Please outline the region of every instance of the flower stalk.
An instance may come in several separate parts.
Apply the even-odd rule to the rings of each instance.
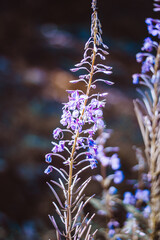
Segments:
[[[149,175],[151,187],[151,194],[150,198],[151,212],[150,216],[149,223],[151,230],[151,240],[160,240],[160,216],[159,212],[160,206],[160,64],[160,44],[157,42],[150,39],[152,38],[146,38],[144,42],[143,51],[147,51],[149,53],[141,53],[137,54],[137,61],[142,63],[142,74],[133,74],[133,83],[139,83],[147,87],[148,91],[143,92],[139,90],[142,96],[142,101],[138,100],[134,101],[134,106],[138,121],[141,131],[145,147],[145,152],[149,170]],[[158,36],[158,39],[160,39],[160,30],[159,26],[160,20],[148,18],[146,22],[148,26],[148,31],[153,37]],[[160,11],[159,4],[155,3],[155,11]],[[156,56],[152,54],[156,49]],[[159,2],[159,0],[155,0],[155,2]]]
[[[66,169],[57,169],[54,165],[49,165],[45,171],[48,175],[53,170],[60,174],[59,183],[55,181],[50,181],[62,189],[64,197],[64,205],[52,186],[48,183],[59,205],[59,207],[54,201],[53,203],[64,227],[63,231],[61,231],[53,216],[49,216],[57,232],[58,239],[61,239],[61,236],[68,240],[75,239],[73,240],[81,239],[84,234],[86,240],[92,239],[96,232],[91,234],[91,223],[94,213],[90,218],[88,212],[83,218],[81,214],[85,206],[93,196],[86,199],[83,193],[85,189],[91,180],[90,176],[78,187],[81,173],[89,168],[94,169],[96,166],[97,145],[93,138],[99,127],[104,127],[102,108],[105,106],[105,100],[102,98],[106,96],[106,93],[96,93],[91,94],[91,90],[96,88],[96,82],[103,82],[112,85],[113,83],[107,80],[97,78],[97,73],[111,74],[111,67],[96,62],[97,58],[104,60],[108,53],[105,49],[109,48],[102,42],[101,34],[102,34],[101,26],[96,9],[96,1],[92,0],[92,8],[93,10],[91,22],[91,36],[85,46],[84,56],[80,63],[76,64],[74,68],[70,70],[73,72],[84,70],[86,73],[79,76],[78,80],[74,80],[70,81],[73,83],[81,82],[86,84],[86,90],[85,94],[82,90],[67,90],[69,99],[68,103],[64,103],[63,112],[60,122],[64,128],[58,128],[53,131],[53,137],[60,142],[51,142],[54,146],[51,153],[46,154],[46,162],[51,163],[53,158],[57,157],[62,160]],[[68,139],[66,139],[66,132],[72,136]]]
[[[69,175],[68,192],[68,196],[67,201],[68,199],[67,220],[67,239],[71,240],[71,236],[70,232],[71,222],[72,217],[71,216],[71,202],[72,194],[71,189],[73,173],[74,154],[75,152],[77,140],[79,136],[79,127],[77,130],[76,136],[74,141],[70,158],[69,171]],[[86,105],[87,105],[88,98],[90,91],[93,77],[95,61],[96,57],[96,50],[95,52],[96,47],[96,43],[97,27],[97,21],[96,16],[97,18],[97,13],[95,9],[93,14],[94,18],[94,46],[92,52],[93,50],[92,64],[90,72],[90,77],[86,93],[86,98],[84,102],[84,104],[81,115],[80,116],[80,120],[82,120],[84,115]]]

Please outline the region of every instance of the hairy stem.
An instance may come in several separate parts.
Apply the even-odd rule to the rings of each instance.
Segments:
[[[72,197],[72,193],[71,189],[72,183],[73,171],[74,155],[76,147],[77,140],[79,136],[79,128],[76,133],[76,134],[73,145],[72,150],[70,157],[69,172],[68,190],[67,205],[67,239],[70,240],[72,239],[71,234],[71,226],[72,220],[71,211]],[[94,17],[95,21],[94,30],[94,45],[93,52],[92,63],[90,73],[90,77],[88,85],[86,92],[86,96],[88,97],[90,92],[91,85],[93,77],[95,61],[96,57],[96,50],[95,52],[96,46],[96,36],[97,32],[96,19],[96,11],[94,11]],[[85,108],[87,104],[88,99],[86,98],[85,100],[83,109],[80,116],[80,120],[84,119],[83,118],[84,112],[85,112]]]

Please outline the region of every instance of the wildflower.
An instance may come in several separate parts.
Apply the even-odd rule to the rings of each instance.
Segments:
[[[134,74],[132,75],[133,79],[133,84],[138,84],[139,82],[139,74]]]
[[[92,7],[93,11],[91,19],[91,36],[85,45],[85,49],[83,59],[70,70],[74,73],[83,70],[83,74],[80,74],[77,80],[70,81],[73,83],[79,82],[80,83],[85,83],[86,87],[85,93],[81,90],[67,90],[68,96],[68,102],[63,104],[61,120],[60,121],[62,128],[56,128],[53,132],[53,136],[56,142],[52,142],[53,146],[52,153],[46,155],[46,162],[51,164],[51,155],[55,156],[63,161],[64,166],[68,167],[65,169],[59,169],[54,166],[49,165],[45,171],[47,175],[54,169],[59,174],[61,178],[58,178],[59,183],[53,180],[52,183],[58,186],[63,191],[65,202],[64,205],[52,186],[48,183],[59,205],[58,207],[54,201],[53,203],[58,214],[64,225],[65,233],[61,233],[53,216],[49,217],[56,230],[59,239],[61,239],[60,234],[67,239],[80,239],[84,237],[82,235],[88,225],[88,228],[85,239],[93,238],[94,234],[90,235],[90,223],[93,217],[92,215],[87,221],[88,215],[85,216],[83,221],[88,222],[84,227],[79,221],[81,212],[84,206],[89,200],[84,201],[83,191],[90,181],[92,177],[88,177],[82,185],[81,190],[76,190],[78,182],[80,178],[78,175],[89,168],[94,169],[97,165],[97,157],[98,152],[97,145],[93,138],[94,135],[99,128],[103,128],[105,125],[103,119],[103,113],[102,109],[105,105],[104,97],[108,94],[106,93],[89,93],[96,88],[96,84],[102,81],[111,86],[113,83],[107,80],[100,79],[96,78],[98,73],[102,73],[109,76],[112,72],[110,67],[98,62],[99,57],[103,61],[108,53],[105,49],[109,48],[102,42],[101,34],[102,34],[101,26],[96,9],[96,0],[92,0]],[[112,159],[113,168],[118,169],[120,164],[117,156],[113,156]],[[117,181],[121,181],[122,175],[119,170],[119,176],[117,172]],[[69,139],[65,139],[64,132],[70,133]],[[76,166],[84,166],[80,168]],[[80,226],[78,228],[74,226]]]
[[[121,167],[120,160],[118,157],[118,156],[116,153],[114,154],[110,157],[110,164],[113,170],[116,170],[120,168]]]
[[[114,183],[118,184],[122,182],[124,178],[124,175],[122,171],[120,170],[119,170],[115,172],[114,175]]]
[[[146,21],[145,21],[148,26],[148,32],[153,36],[158,36],[159,39],[160,37],[160,20],[157,19],[147,18]]]
[[[116,194],[118,190],[116,190],[118,189],[113,186],[112,185],[109,189],[109,194],[112,195]]]
[[[52,150],[52,152],[57,153],[58,152],[62,152],[64,150],[65,142],[66,141],[59,141],[59,144],[55,144],[55,145]],[[52,141],[52,143],[53,143],[53,142]]]
[[[55,139],[62,138],[63,138],[63,133],[61,129],[60,128],[56,128],[53,132],[53,136]],[[60,135],[61,135],[61,136],[60,137]]]
[[[153,48],[153,43],[150,37],[147,37],[144,41],[144,44],[142,48],[143,52],[144,50],[147,51],[151,52]]]
[[[113,237],[115,233],[116,233],[115,228],[119,227],[119,223],[118,222],[114,220],[110,220],[108,224],[107,225],[109,229],[108,233],[109,237]]]
[[[145,190],[137,189],[135,193],[135,198],[143,201],[147,203],[148,202],[149,202],[150,191],[146,189]]]
[[[99,182],[101,182],[103,179],[103,177],[99,174],[96,175],[95,176],[94,174],[93,179]]]
[[[159,103],[160,87],[159,83],[160,75],[159,65],[160,61],[160,46],[159,42],[160,36],[160,20],[158,19],[147,18],[145,22],[146,22],[149,34],[153,36],[158,38],[158,41],[154,41],[150,38],[146,38],[143,46],[142,50],[147,51],[138,54],[137,61],[142,63],[142,70],[139,76],[139,83],[147,88],[143,93],[143,88],[138,90],[142,97],[142,99],[138,99],[134,101],[135,110],[142,135],[145,147],[145,152],[146,162],[148,165],[150,180],[148,185],[151,189],[151,195],[149,189],[137,189],[135,193],[135,198],[140,201],[144,204],[148,204],[150,200],[151,209],[150,218],[150,223],[152,235],[151,239],[160,239],[160,234],[157,230],[160,225],[160,220],[158,211],[160,208],[160,198],[158,193],[160,192],[159,181],[159,175],[158,171],[159,167],[159,153],[158,155],[160,145],[159,136],[160,122],[158,117],[160,113],[159,108]],[[154,11],[160,11],[159,0],[154,0]],[[144,216],[149,216],[149,208],[144,208],[143,212]]]
[[[151,210],[151,208],[148,204],[143,210],[143,215],[146,219],[147,218],[150,216]]]
[[[133,219],[133,213],[128,212],[126,215],[126,218],[129,219]]]
[[[134,195],[130,192],[125,192],[124,195],[123,203],[124,202],[125,204],[129,204],[134,205],[135,203],[135,199]]]
[[[52,161],[51,155],[50,154],[46,154],[45,159],[45,160],[47,163],[51,163]]]
[[[46,174],[50,174],[51,173],[53,169],[52,166],[48,166],[44,172]]]
[[[114,236],[115,232],[115,230],[113,229],[109,229],[108,233],[109,237],[113,238],[112,237]]]

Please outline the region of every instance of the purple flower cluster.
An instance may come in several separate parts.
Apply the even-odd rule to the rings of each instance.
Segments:
[[[160,37],[160,20],[157,19],[147,18],[146,21],[145,21],[148,27],[148,31],[150,35],[151,34],[153,36],[158,36],[159,39]]]
[[[120,170],[119,170],[121,166],[120,160],[117,153],[114,153],[110,156],[108,156],[105,154],[115,152],[119,150],[119,148],[117,147],[106,147],[105,149],[104,145],[106,142],[106,141],[110,136],[110,132],[102,132],[102,134],[96,139],[97,147],[97,159],[103,167],[105,167],[110,166],[114,172],[113,177],[113,179],[114,183],[118,184],[122,182],[124,178],[123,172]]]
[[[140,190],[142,189],[137,189],[135,193],[135,198],[144,202],[147,203],[149,202],[150,195],[150,191],[148,189]]]
[[[119,227],[119,223],[118,222],[114,220],[110,220],[108,224],[107,225],[109,229],[108,234],[109,238],[112,238],[115,234],[116,233],[115,229]],[[115,238],[118,240],[121,238]]]
[[[130,192],[126,192],[124,193],[123,202],[124,204],[136,206],[137,202],[140,201],[141,201],[142,204],[139,207],[139,211],[140,209],[142,213],[145,218],[148,218],[149,215],[151,210],[149,205],[147,204],[149,204],[150,196],[150,191],[147,189],[142,189],[144,190],[138,189],[136,189],[135,194],[134,194]],[[133,217],[132,216],[132,214],[128,213],[127,214],[127,218]]]
[[[137,62],[141,62],[142,64],[141,74],[134,74],[133,77],[133,84],[137,84],[139,83],[146,86],[151,88],[153,84],[157,81],[156,77],[157,73],[154,67],[156,59],[154,52],[157,52],[158,48],[158,42],[157,42],[153,40],[149,37],[147,37],[144,41],[143,47],[141,49],[143,52],[138,53],[136,56]],[[145,22],[146,22],[149,34],[150,34],[154,37],[157,36],[160,40],[160,20],[158,19],[147,18]],[[156,11],[160,11],[160,5],[156,2],[160,2],[159,0],[154,0],[156,3],[154,4],[155,8],[153,9]],[[160,74],[159,72],[158,75]]]
[[[129,204],[134,205],[136,202],[136,200],[140,200],[144,202],[144,203],[148,203],[149,201],[150,195],[150,191],[148,189],[140,190],[142,189],[138,189],[135,191],[135,195],[134,195],[130,192],[126,192],[124,193],[124,197],[123,201],[125,204]]]
[[[135,196],[130,192],[125,192],[124,194],[123,203],[125,204],[129,204],[134,205],[136,201],[135,198]]]

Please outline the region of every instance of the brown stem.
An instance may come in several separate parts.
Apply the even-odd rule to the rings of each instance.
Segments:
[[[74,154],[75,152],[77,140],[79,136],[79,128],[76,133],[76,134],[73,145],[72,150],[70,157],[69,172],[68,190],[67,207],[67,239],[70,240],[72,239],[71,234],[71,227],[72,219],[71,212],[72,194],[71,189],[73,173]],[[96,52],[94,47],[93,49],[93,53],[91,69],[90,73],[90,77],[88,85],[86,92],[86,98],[84,102],[84,105],[80,118],[81,121],[83,119],[84,111],[85,113],[85,108],[87,104],[88,99],[87,98],[89,96],[92,80],[93,79],[94,67],[96,56]],[[96,11],[94,11],[94,17],[95,21],[94,28],[94,46],[96,46],[96,36],[97,32],[96,19]]]

